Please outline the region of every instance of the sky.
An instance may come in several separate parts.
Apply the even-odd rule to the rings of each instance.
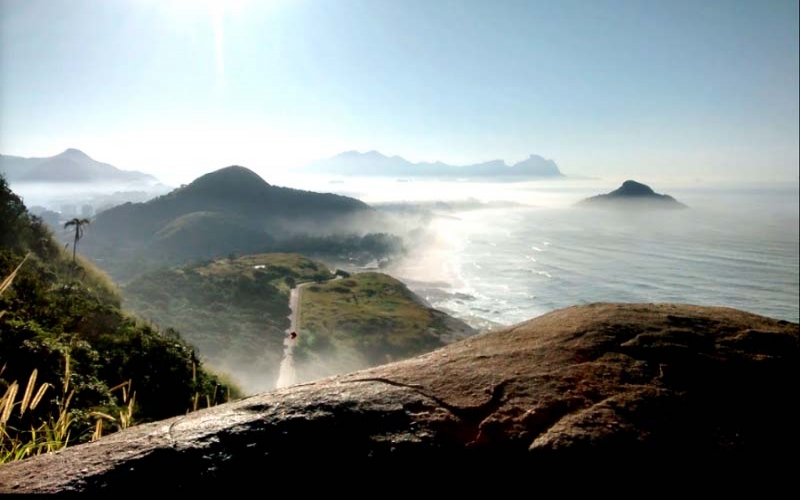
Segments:
[[[351,150],[374,150],[416,161],[441,161],[460,165],[504,158],[511,164],[534,153],[555,160],[564,174],[578,176],[669,177],[697,182],[752,181],[799,182],[798,0],[629,1],[625,0],[421,0],[0,0],[0,153],[28,157],[52,156],[68,148],[81,149],[92,157],[124,169],[147,172],[170,184],[185,183],[204,173],[236,163],[254,169],[270,182],[308,162]]]

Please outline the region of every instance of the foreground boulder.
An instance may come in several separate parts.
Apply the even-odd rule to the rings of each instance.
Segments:
[[[162,491],[207,491],[233,484],[256,484],[277,467],[307,467],[311,464],[353,464],[392,458],[412,459],[547,460],[577,452],[645,454],[692,457],[711,452],[732,450],[755,454],[795,452],[800,442],[796,404],[800,362],[798,325],[732,309],[683,305],[624,304],[594,304],[563,309],[495,332],[478,335],[413,359],[263,394],[169,420],[134,427],[89,444],[71,447],[61,452],[0,466],[0,492],[109,492]]]

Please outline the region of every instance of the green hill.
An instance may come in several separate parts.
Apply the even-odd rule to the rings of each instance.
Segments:
[[[381,214],[361,201],[343,196],[272,186],[253,172],[243,167],[231,166],[205,175],[187,185],[145,203],[129,203],[114,207],[98,214],[86,236],[83,247],[84,253],[118,280],[130,279],[143,270],[236,254],[301,251],[305,254],[325,254],[338,257],[349,257],[363,251],[372,259],[400,249],[399,239],[381,235],[383,245],[377,247],[364,239],[384,227]]]
[[[333,276],[326,266],[297,254],[273,253],[221,259],[149,272],[137,277],[123,287],[127,307],[164,328],[177,328],[196,347],[204,360],[219,370],[230,374],[249,392],[274,389],[283,350],[282,342],[289,324],[289,288],[296,282],[328,279]]]
[[[19,197],[10,190],[5,179],[0,175],[0,277],[8,279],[0,297],[0,396],[0,408],[10,408],[7,413],[0,411],[0,451],[7,452],[6,444],[28,440],[30,428],[39,429],[62,417],[72,442],[90,439],[99,418],[106,432],[137,422],[156,420],[184,413],[195,406],[195,401],[204,406],[221,402],[239,392],[205,369],[193,349],[174,331],[162,332],[120,309],[120,294],[103,273],[84,260],[72,261],[71,253],[57,244],[42,221],[29,213]],[[39,389],[44,384],[43,399],[31,410],[22,400],[27,387]],[[36,384],[27,384],[35,369]],[[0,462],[10,458],[0,453]]]
[[[272,253],[222,259],[145,273],[123,287],[127,307],[164,328],[176,328],[196,347],[204,360],[216,369],[229,374],[249,393],[274,389],[284,349],[285,330],[289,327],[289,291],[291,286],[303,283],[299,338],[296,350],[299,381],[373,365],[426,352],[454,340],[475,333],[469,326],[427,306],[400,282],[384,274],[374,273],[355,274],[345,279],[334,279],[327,266],[298,254]]]
[[[350,275],[346,278],[305,286],[301,294],[298,342],[294,352],[298,380],[306,380],[339,373],[343,373],[415,356],[435,349],[478,332],[462,321],[430,307],[401,282],[383,273],[367,272]]]

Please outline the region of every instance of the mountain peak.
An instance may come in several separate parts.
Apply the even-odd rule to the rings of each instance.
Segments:
[[[196,179],[185,188],[191,191],[201,191],[209,193],[241,193],[258,191],[270,185],[253,171],[243,166],[233,165],[206,174]]]
[[[119,169],[114,166],[94,159],[79,149],[69,148],[56,155],[48,157],[25,158],[21,157],[3,157],[0,169],[8,174],[7,178],[16,182],[23,182],[40,183],[47,182],[70,183],[109,183],[138,184],[137,189],[148,185],[152,186],[158,182],[153,176],[137,171]]]
[[[437,176],[481,177],[502,176],[529,177],[533,178],[548,177],[563,177],[554,161],[532,154],[526,159],[512,166],[501,159],[461,166],[451,165],[438,161],[434,163],[422,161],[412,162],[398,155],[388,156],[375,150],[364,152],[350,150],[339,154],[329,159],[313,162],[308,167],[310,171],[342,175]]]
[[[389,158],[376,150],[371,150],[363,153],[355,150],[344,152],[333,158],[355,158],[376,159],[380,159]]]
[[[88,155],[80,150],[73,148],[69,148],[56,156],[60,157],[64,157],[77,160],[92,160]]]
[[[538,176],[546,176],[559,177],[563,176],[558,167],[554,161],[535,154],[530,154],[528,158],[513,165],[514,168],[522,172]]]
[[[622,196],[650,196],[656,194],[651,187],[633,180],[625,180],[620,188],[619,188],[610,194],[616,193]]]
[[[234,181],[232,180],[241,181],[256,182],[260,184],[269,184],[256,173],[250,169],[239,165],[231,165],[206,174],[198,178],[195,182],[205,178],[212,178],[218,181],[223,180]]]

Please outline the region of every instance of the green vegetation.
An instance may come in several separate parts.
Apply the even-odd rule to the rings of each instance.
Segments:
[[[410,357],[433,350],[455,340],[476,333],[468,325],[426,305],[402,283],[385,274],[369,272],[349,275],[345,278],[305,286],[301,294],[299,335],[294,354],[300,379],[309,378],[363,368]]]
[[[35,368],[29,377],[24,394],[19,395],[19,383],[15,381],[9,385],[0,401],[0,464],[44,453],[57,451],[67,446],[70,440],[72,417],[69,406],[75,391],[70,388],[69,355],[65,359],[65,375],[63,387],[59,400],[56,417],[50,415],[48,419],[31,425],[30,430],[19,430],[8,424],[16,409],[19,409],[19,418],[26,417],[26,412],[32,414],[52,386],[46,382],[36,386],[38,372]],[[95,426],[102,432],[102,422]],[[1,375],[4,370],[0,370]]]
[[[0,394],[3,394],[0,433],[0,459],[9,460],[51,450],[66,444],[87,441],[103,432],[110,432],[132,423],[156,420],[184,413],[193,408],[196,400],[212,405],[240,396],[239,391],[205,368],[193,348],[174,331],[164,333],[121,310],[119,293],[104,274],[77,255],[75,260],[56,242],[42,221],[29,213],[19,197],[11,192],[5,179],[0,175],[0,277],[4,278],[0,299]]]
[[[333,276],[326,266],[298,254],[273,253],[224,258],[191,265],[150,272],[140,276],[125,286],[126,307],[166,329],[179,329],[192,345],[196,346],[203,359],[218,370],[232,375],[248,393],[274,389],[282,356],[285,331],[289,326],[289,289],[297,283],[312,281],[325,281]]]
[[[295,252],[314,257],[363,262],[385,259],[403,250],[400,238],[382,232],[388,226],[385,216],[357,199],[326,193],[319,193],[272,186],[248,169],[233,166],[207,174],[187,185],[145,203],[128,203],[114,207],[98,214],[82,242],[83,252],[120,282],[132,279],[143,272],[167,266],[181,265],[235,253],[243,255],[271,252]]]
[[[386,233],[370,233],[362,236],[342,234],[316,237],[307,235],[292,237],[282,241],[275,242],[273,246],[277,251],[290,252],[296,252],[319,259],[346,262],[362,266],[372,261],[382,261],[391,257],[403,254],[405,250],[402,238]]]

